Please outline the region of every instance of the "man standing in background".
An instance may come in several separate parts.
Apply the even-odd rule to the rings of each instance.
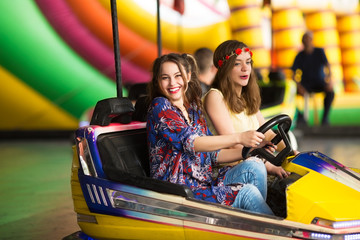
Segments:
[[[325,92],[324,104],[324,108],[322,121],[322,125],[328,125],[329,123],[328,117],[331,106],[334,99],[334,95],[333,85],[331,77],[331,72],[330,65],[325,54],[324,49],[314,47],[313,42],[313,36],[312,32],[308,31],[303,35],[302,40],[303,45],[304,49],[298,53],[291,68],[293,72],[293,79],[295,80],[297,70],[301,70],[301,78],[300,82],[296,81],[297,85],[298,93],[303,96],[306,93],[321,92]]]

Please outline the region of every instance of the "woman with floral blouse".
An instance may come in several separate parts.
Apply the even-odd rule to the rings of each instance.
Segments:
[[[197,75],[197,65],[192,55],[171,53],[158,58],[154,61],[152,80],[149,84],[149,96],[151,101],[147,118],[147,126],[150,160],[150,171],[151,177],[173,183],[187,185],[193,191],[195,198],[231,206],[254,212],[273,215],[272,211],[266,203],[265,199],[267,188],[267,173],[263,162],[251,157],[232,167],[228,166],[220,168],[217,175],[213,175],[213,168],[219,164],[236,162],[243,158],[240,149],[224,149],[240,144],[250,147],[257,147],[260,143],[264,144],[264,135],[254,130],[228,135],[212,136],[206,125],[201,100],[201,89]]]

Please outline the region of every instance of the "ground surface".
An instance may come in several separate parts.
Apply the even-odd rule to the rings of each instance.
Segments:
[[[76,215],[73,210],[70,185],[70,174],[72,157],[71,142],[67,140],[14,140],[8,141],[2,140],[0,144],[1,167],[0,174],[0,240],[31,240],[60,239],[80,229],[76,222]],[[299,133],[298,138],[299,151],[317,150],[350,167],[360,168],[360,137],[338,137],[313,137],[303,136]]]

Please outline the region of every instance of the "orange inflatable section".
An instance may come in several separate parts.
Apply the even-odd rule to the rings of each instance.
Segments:
[[[113,47],[113,38],[112,31],[111,14],[96,0],[87,0],[85,4],[83,0],[66,0],[66,1],[79,19],[89,30],[108,46],[112,49]],[[143,38],[136,34],[120,22],[118,22],[119,37],[121,56],[126,59],[132,62],[138,66],[146,70],[150,70],[152,63],[158,54],[157,45]],[[171,50],[162,49],[162,53],[167,53]]]

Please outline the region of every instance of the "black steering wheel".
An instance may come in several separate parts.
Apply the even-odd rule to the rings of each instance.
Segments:
[[[242,154],[245,160],[248,156],[253,156],[257,155],[265,159],[275,165],[279,167],[288,155],[293,154],[293,150],[288,136],[287,134],[291,126],[292,122],[291,118],[285,114],[281,114],[269,120],[262,125],[257,131],[265,134],[269,130],[278,125],[278,130],[275,137],[270,141],[276,145],[282,140],[283,140],[285,144],[285,148],[275,156],[269,152],[264,148],[257,148],[250,152],[252,148],[246,147],[243,148]]]

